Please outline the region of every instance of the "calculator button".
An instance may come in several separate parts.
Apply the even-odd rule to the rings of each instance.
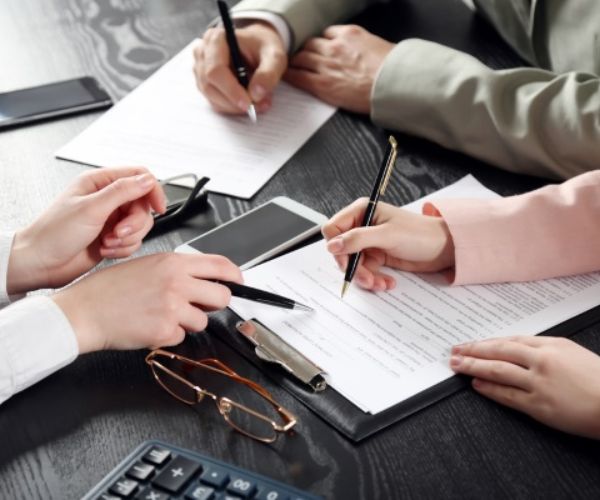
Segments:
[[[215,466],[211,466],[210,468],[204,471],[200,478],[201,481],[214,487],[220,490],[226,484],[229,479],[229,476],[226,469]]]
[[[128,477],[142,481],[145,481],[154,474],[155,468],[151,465],[140,462],[135,463],[126,473]]]
[[[152,488],[148,487],[137,495],[134,500],[169,500],[170,497],[165,493]]]
[[[238,476],[232,476],[229,484],[227,487],[227,491],[234,494],[238,495],[245,499],[250,498],[256,489],[255,484],[251,481],[242,477]]]
[[[215,490],[209,486],[199,485],[192,485],[186,493],[185,498],[191,500],[212,500],[214,497]]]
[[[137,490],[138,484],[137,482],[126,478],[121,478],[110,487],[109,491],[110,493],[126,498],[130,497]]]
[[[200,464],[194,461],[188,459],[182,456],[178,456],[167,465],[158,475],[153,482],[154,485],[173,493],[177,493],[191,478],[200,468]]]
[[[273,488],[261,488],[257,495],[255,496],[255,500],[288,500],[289,497],[284,493],[280,491]]]
[[[240,497],[236,495],[232,495],[225,493],[221,493],[214,499],[217,500],[242,500],[241,497]]]
[[[121,497],[116,496],[108,493],[105,493],[101,495],[98,500],[121,500]]]
[[[142,458],[145,461],[159,466],[163,464],[170,458],[171,454],[168,450],[156,447],[151,448]]]

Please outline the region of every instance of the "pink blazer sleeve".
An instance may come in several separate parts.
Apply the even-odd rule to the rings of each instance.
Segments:
[[[491,200],[436,200],[424,207],[424,212],[442,216],[447,223],[455,245],[455,271],[454,284],[465,284],[536,280],[582,273],[600,270],[600,169],[577,176],[559,185],[550,185],[526,194]]]

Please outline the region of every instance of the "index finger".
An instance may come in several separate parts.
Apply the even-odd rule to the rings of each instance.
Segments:
[[[363,217],[369,200],[366,198],[360,198],[338,212],[326,223],[322,226],[322,233],[325,239],[328,240],[340,235],[359,225]]]
[[[187,268],[190,275],[195,278],[209,280],[215,280],[230,281],[242,284],[243,278],[240,269],[234,263],[224,256],[208,254],[192,255],[181,255],[186,260],[188,264]]]
[[[247,90],[243,88],[231,70],[229,49],[226,41],[224,29],[220,28],[215,28],[206,33],[204,45],[204,67],[199,69],[204,73],[206,79],[206,83],[218,89],[225,98],[231,107],[230,111],[241,113],[245,112],[251,103]]]
[[[92,194],[103,189],[117,180],[121,178],[136,176],[141,174],[150,173],[147,168],[139,166],[127,166],[125,167],[108,167],[90,170],[82,174],[76,183],[75,188],[76,193],[82,195]],[[157,182],[156,185],[144,197],[156,212],[163,213],[166,208],[166,197],[162,188]]]

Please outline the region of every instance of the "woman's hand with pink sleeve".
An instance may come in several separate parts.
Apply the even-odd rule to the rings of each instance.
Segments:
[[[497,402],[525,413],[544,424],[569,433],[600,439],[600,356],[565,338],[521,336],[495,339],[453,347],[450,365],[455,372],[474,377],[472,385],[477,392]]]
[[[368,227],[360,227],[368,202],[367,198],[361,198],[334,215],[323,227],[322,232],[327,242],[327,248],[334,256],[341,270],[345,270],[350,254],[362,251],[362,257],[354,279],[361,287],[374,291],[390,289],[395,286],[395,281],[391,275],[383,270],[384,266],[400,270],[415,272],[435,272],[451,268],[454,264],[454,248],[449,230],[442,218],[434,216],[416,214],[398,207],[383,203],[378,203],[372,225]]]

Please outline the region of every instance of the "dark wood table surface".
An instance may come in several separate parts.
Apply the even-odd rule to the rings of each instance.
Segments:
[[[83,495],[143,440],[157,438],[213,456],[331,498],[600,498],[600,443],[556,432],[522,415],[488,401],[466,389],[354,446],[211,334],[189,336],[186,347],[201,356],[217,355],[243,374],[267,386],[280,401],[299,416],[299,432],[268,447],[232,432],[209,405],[193,410],[173,400],[154,383],[144,363],[144,352],[104,352],[85,356],[0,406],[0,498],[77,498]],[[202,31],[217,12],[212,0],[3,0],[0,10],[0,91],[85,75],[96,76],[115,99],[120,99]],[[361,173],[363,164],[376,165],[387,134],[363,117],[339,111],[250,202],[212,195],[213,208],[180,231],[149,240],[141,253],[171,250],[189,236],[240,213],[275,196],[285,194],[330,215],[368,190],[370,179]],[[31,221],[85,167],[52,158],[55,151],[98,117],[94,113],[0,133],[0,227],[13,230]],[[398,0],[363,13],[356,21],[392,41],[415,36],[435,40],[471,53],[493,67],[509,67],[522,64],[491,28],[457,0]],[[542,186],[544,180],[512,175],[421,140],[399,135],[402,151],[399,158],[397,183],[391,186],[389,200],[406,203],[471,173],[503,196]],[[575,340],[600,353],[600,324],[576,333]]]

